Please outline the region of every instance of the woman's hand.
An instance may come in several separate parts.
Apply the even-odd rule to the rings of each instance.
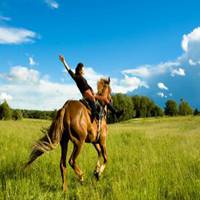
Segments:
[[[60,55],[59,56],[60,61],[64,64],[65,60],[64,56]]]
[[[66,62],[64,56],[60,55],[59,56],[60,61],[64,64],[65,67],[69,72],[70,68]]]

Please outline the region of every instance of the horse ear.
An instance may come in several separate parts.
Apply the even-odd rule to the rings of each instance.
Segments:
[[[108,77],[108,82],[110,85],[110,77]]]

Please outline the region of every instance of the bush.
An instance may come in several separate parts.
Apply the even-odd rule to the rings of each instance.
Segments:
[[[10,120],[12,117],[12,111],[9,106],[7,102],[5,100],[0,106],[0,120]]]

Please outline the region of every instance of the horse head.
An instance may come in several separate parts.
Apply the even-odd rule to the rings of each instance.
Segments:
[[[111,94],[110,81],[110,77],[106,78],[101,78],[97,83],[97,87],[98,93],[97,91],[98,95],[105,96],[110,102],[111,100]]]

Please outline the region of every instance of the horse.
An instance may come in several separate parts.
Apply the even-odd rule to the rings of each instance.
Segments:
[[[67,191],[67,177],[66,179],[67,171],[66,159],[67,153],[68,143],[70,140],[73,144],[73,150],[69,160],[69,164],[73,169],[81,183],[84,181],[83,172],[77,164],[76,160],[80,153],[84,143],[92,143],[96,150],[98,155],[98,158],[94,172],[95,177],[99,180],[100,175],[102,174],[105,168],[108,159],[106,146],[107,126],[106,117],[107,111],[107,107],[103,100],[105,98],[111,101],[111,96],[110,79],[101,78],[97,83],[97,94],[103,99],[100,102],[104,110],[100,124],[96,118],[92,123],[90,116],[91,112],[81,101],[75,100],[69,100],[64,104],[62,108],[58,110],[57,114],[50,127],[42,138],[37,141],[33,148],[28,161],[25,165],[24,168],[28,167],[35,160],[44,153],[51,150],[55,149],[60,142],[61,148],[60,170],[62,179],[62,185],[63,191]],[[103,156],[103,162],[100,161]],[[100,131],[100,135],[98,134],[98,130]]]

